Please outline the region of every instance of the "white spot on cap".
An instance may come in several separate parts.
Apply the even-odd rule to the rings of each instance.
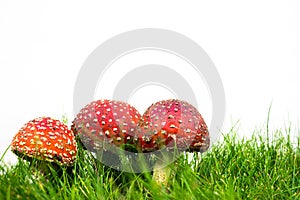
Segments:
[[[173,119],[175,117],[173,115],[169,115],[168,117],[169,119]]]
[[[172,125],[171,123],[170,128],[176,128],[176,127],[173,123]]]
[[[186,133],[190,133],[192,131],[190,129],[186,129],[185,131]]]

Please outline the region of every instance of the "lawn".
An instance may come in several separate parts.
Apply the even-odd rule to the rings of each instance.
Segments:
[[[34,160],[31,164],[20,159],[16,165],[8,166],[1,161],[0,168],[0,199],[53,199],[57,200],[62,199],[176,199],[294,199],[300,199],[300,139],[292,144],[287,130],[278,130],[271,133],[267,130],[262,130],[253,134],[252,138],[248,139],[238,138],[237,130],[233,129],[224,135],[224,139],[218,143],[214,144],[209,150],[200,156],[196,153],[192,155],[182,155],[176,162],[171,165],[172,173],[167,186],[160,186],[153,180],[151,172],[138,174],[120,172],[103,165],[90,154],[80,147],[74,168],[51,168],[48,176],[41,176],[35,167],[40,163]],[[273,135],[272,140],[267,139],[269,134]]]

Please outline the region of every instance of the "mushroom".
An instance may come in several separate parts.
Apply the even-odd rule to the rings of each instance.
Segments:
[[[142,149],[145,152],[156,152],[157,157],[158,157],[153,169],[153,179],[157,181],[158,184],[163,185],[167,185],[168,178],[170,174],[170,169],[167,165],[175,159],[177,153],[186,152],[204,152],[209,148],[210,140],[207,126],[201,115],[196,108],[187,102],[175,99],[171,99],[169,100],[163,100],[155,103],[150,106],[143,115],[139,124],[142,129],[142,134],[139,136]]]
[[[76,136],[79,136],[80,140],[85,148],[96,155],[96,157],[102,161],[102,163],[114,168],[119,168],[120,162],[118,153],[120,153],[120,149],[134,152],[138,150],[136,146],[138,139],[137,134],[138,128],[137,124],[141,116],[135,108],[129,104],[121,101],[103,99],[101,100],[96,100],[91,102],[81,109],[72,123],[72,129]]]
[[[48,173],[49,171],[48,164],[53,164],[52,166],[56,168],[58,166],[72,166],[76,158],[77,148],[75,137],[73,133],[65,124],[58,120],[48,117],[38,117],[26,123],[17,133],[14,137],[11,143],[11,148],[14,153],[18,156],[26,160],[31,161],[35,159],[41,161],[40,169],[42,173]]]

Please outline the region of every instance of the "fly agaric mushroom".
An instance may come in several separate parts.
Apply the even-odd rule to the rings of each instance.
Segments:
[[[172,150],[180,152],[184,151],[189,152],[204,152],[209,148],[210,140],[207,126],[201,115],[194,106],[184,101],[173,99],[168,100],[163,100],[155,103],[150,106],[143,115],[139,124],[143,130],[142,135],[140,135],[140,144],[144,152],[150,152],[165,149],[167,150],[167,155]],[[169,161],[162,160],[163,158],[159,157],[154,167],[154,172],[153,176],[159,184],[166,184],[169,171],[171,170],[167,167],[162,167],[163,165],[167,165]]]
[[[137,132],[138,132],[138,128],[137,124],[141,116],[135,108],[127,103],[120,101],[103,99],[105,100],[100,100],[92,101],[83,108],[80,111],[77,115],[72,124],[72,129],[75,134],[79,136],[81,141],[86,149],[96,154],[106,164],[111,166],[116,164],[116,158],[118,161],[118,157],[111,153],[118,148],[123,148],[129,151],[136,151],[137,149],[136,145],[138,141]]]
[[[73,164],[76,158],[77,148],[75,137],[72,131],[63,123],[58,120],[48,117],[40,117],[32,120],[25,124],[18,132],[14,137],[11,143],[11,147],[13,152],[17,155],[31,162],[32,158],[42,161],[46,161],[57,164],[61,166],[69,166]],[[41,169],[46,173],[47,169]]]

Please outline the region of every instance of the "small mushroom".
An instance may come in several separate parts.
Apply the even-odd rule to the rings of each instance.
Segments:
[[[58,120],[48,117],[40,117],[32,120],[25,124],[18,132],[14,137],[11,143],[11,149],[16,155],[29,161],[32,161],[33,159],[40,160],[43,164],[40,166],[45,166],[45,162],[56,164],[60,166],[72,166],[76,158],[77,151],[77,147],[74,134],[65,124]],[[49,169],[42,169],[40,170],[44,173],[48,172]]]
[[[193,106],[187,102],[175,99],[171,99],[169,100],[163,100],[153,104],[147,109],[139,123],[143,131],[139,138],[140,138],[141,145],[144,152],[152,152],[164,150],[164,155],[159,154],[153,170],[153,178],[161,185],[166,185],[170,174],[170,170],[167,166],[170,162],[174,161],[174,158],[178,152],[204,152],[209,148],[210,140],[207,126],[198,110]]]

